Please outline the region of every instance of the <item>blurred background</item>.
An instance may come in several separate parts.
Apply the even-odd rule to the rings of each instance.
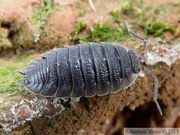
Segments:
[[[152,0],[150,1],[144,0],[51,0],[0,0],[0,134],[45,134],[60,134],[74,134],[78,135],[95,134],[100,135],[104,134],[111,135],[122,135],[124,127],[180,127],[180,90],[179,86],[180,78],[180,9],[180,0]],[[142,41],[129,34],[124,22],[126,20],[130,25],[131,29],[148,39],[146,61],[142,64],[150,69],[157,77],[159,81],[159,93],[158,97],[163,111],[163,116],[160,116],[153,100],[153,81],[147,74],[142,73],[135,83],[129,88],[120,92],[101,97],[82,98],[78,101],[67,101],[41,97],[33,95],[24,90],[23,86],[16,85],[21,80],[22,76],[17,73],[17,69],[24,69],[31,60],[38,57],[40,54],[59,47],[65,47],[70,45],[89,42],[93,41],[98,42],[102,41],[107,42],[116,42],[135,50],[139,55],[142,48]]]

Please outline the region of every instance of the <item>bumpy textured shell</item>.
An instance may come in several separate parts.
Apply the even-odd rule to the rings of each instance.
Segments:
[[[31,92],[36,94],[40,94],[44,96],[51,96],[64,98],[65,97],[83,97],[81,96],[89,97],[97,95],[101,96],[110,93],[114,93],[128,87],[136,80],[137,76],[139,63],[139,59],[134,52],[119,44],[112,44],[104,42],[98,43],[90,42],[86,44],[80,44],[72,46],[65,48],[60,48],[54,51],[42,54],[42,58],[39,58],[32,61],[25,70],[24,81],[28,79],[28,83],[25,87]]]

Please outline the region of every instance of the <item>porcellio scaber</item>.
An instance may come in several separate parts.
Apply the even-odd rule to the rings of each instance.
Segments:
[[[101,96],[111,93],[115,93],[132,85],[137,78],[140,71],[144,71],[148,73],[154,80],[154,100],[161,115],[162,115],[162,111],[159,104],[157,100],[158,87],[158,80],[154,74],[147,68],[139,64],[143,61],[146,45],[146,39],[140,36],[130,29],[129,24],[125,22],[128,30],[131,34],[140,39],[143,40],[143,45],[142,54],[139,58],[134,51],[122,45],[115,43],[99,42],[101,43],[90,42],[83,44],[72,45],[65,48],[60,48],[53,51],[42,54],[42,58],[37,58],[32,61],[25,70],[17,70],[24,76],[21,84],[25,85],[25,89],[35,94],[39,94],[43,96],[50,97],[66,98],[73,97],[91,97],[96,95]]]

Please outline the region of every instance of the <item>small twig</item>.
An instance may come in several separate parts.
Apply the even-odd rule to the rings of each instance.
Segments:
[[[92,8],[92,10],[96,12],[96,8],[95,8],[93,3],[92,0],[88,0],[89,3],[91,8]]]

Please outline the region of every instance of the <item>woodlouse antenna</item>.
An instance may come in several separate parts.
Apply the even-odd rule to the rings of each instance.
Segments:
[[[141,66],[141,71],[145,71],[147,73],[153,78],[154,82],[154,94],[153,98],[155,102],[159,112],[162,117],[162,111],[160,106],[157,100],[158,92],[158,80],[156,76],[147,68],[143,66]]]
[[[154,94],[153,98],[155,102],[157,107],[160,114],[161,115],[162,115],[162,111],[160,106],[157,100],[158,90],[158,80],[156,76],[147,68],[143,66],[140,66],[140,70],[143,71],[145,71],[147,73],[153,78],[154,82]],[[144,38],[140,36],[132,30],[131,30],[129,25],[127,21],[125,21],[125,23],[129,33],[130,33],[136,37],[142,40],[143,40],[143,48],[141,54],[140,60],[143,61],[144,59],[144,58],[146,47],[147,40]]]
[[[144,56],[146,52],[146,46],[147,40],[136,33],[132,30],[131,30],[129,25],[127,21],[125,21],[125,23],[129,33],[138,38],[142,40],[143,40],[143,48],[141,54],[140,60],[143,62],[144,60]]]

